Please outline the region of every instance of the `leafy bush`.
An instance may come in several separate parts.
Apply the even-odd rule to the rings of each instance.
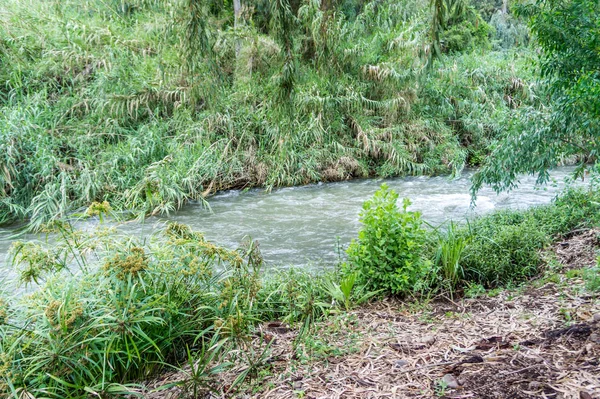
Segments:
[[[353,241],[347,250],[348,262],[344,267],[348,272],[359,271],[359,281],[373,291],[378,290],[393,294],[404,294],[414,291],[423,280],[430,267],[430,261],[424,258],[427,239],[427,232],[423,227],[420,213],[406,210],[410,204],[408,199],[403,199],[403,205],[401,210],[397,207],[398,195],[384,183],[373,197],[364,203],[360,216],[360,220],[363,226],[359,232],[358,239]]]
[[[444,46],[445,50],[451,53],[454,52],[471,51],[477,48],[488,49],[491,47],[489,37],[493,31],[492,27],[477,16],[474,21],[464,20],[448,28],[443,34]]]

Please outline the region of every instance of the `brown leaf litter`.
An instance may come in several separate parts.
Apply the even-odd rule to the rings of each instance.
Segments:
[[[539,280],[524,289],[500,292],[497,296],[455,300],[447,298],[427,304],[411,304],[389,299],[364,306],[348,313],[332,317],[318,323],[302,340],[296,340],[298,332],[280,323],[264,324],[249,347],[258,353],[269,340],[268,355],[261,368],[238,392],[226,392],[236,377],[245,368],[242,364],[214,378],[219,393],[203,394],[202,398],[431,398],[563,398],[600,399],[600,296],[583,291],[583,280],[562,275],[559,282]],[[568,237],[554,248],[557,257],[566,269],[595,263],[598,231],[586,231]],[[149,399],[189,398],[178,387],[144,395]],[[183,374],[165,375],[148,385],[148,389],[183,379]]]
[[[555,244],[553,252],[557,255],[559,262],[566,268],[572,269],[592,266],[596,264],[597,253],[597,249],[600,244],[600,230],[594,229],[589,230],[576,230],[565,235],[563,240]]]

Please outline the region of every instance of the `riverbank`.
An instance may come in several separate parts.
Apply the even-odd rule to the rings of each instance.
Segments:
[[[335,270],[318,272],[294,269],[262,273],[262,258],[256,242],[246,241],[236,251],[220,247],[206,240],[203,234],[176,222],[146,239],[119,235],[113,228],[101,227],[93,231],[73,230],[67,223],[54,223],[54,242],[15,242],[10,254],[21,283],[37,287],[31,294],[16,296],[6,292],[0,294],[0,391],[9,397],[36,396],[84,398],[91,394],[105,397],[140,394],[140,382],[175,369],[188,376],[177,384],[197,397],[206,391],[229,397],[264,385],[253,385],[269,376],[275,363],[292,371],[330,358],[365,353],[364,342],[369,342],[370,326],[385,326],[380,319],[365,316],[372,311],[375,316],[387,305],[394,319],[411,313],[412,321],[424,318],[415,330],[416,336],[428,331],[428,319],[438,317],[437,307],[450,303],[457,307],[444,311],[444,317],[460,323],[465,312],[460,297],[500,294],[502,287],[521,287],[524,282],[542,276],[552,282],[560,281],[558,262],[576,264],[584,257],[564,250],[578,248],[586,253],[586,262],[595,263],[595,249],[598,239],[595,230],[581,237],[577,233],[599,226],[598,190],[569,189],[547,206],[526,210],[495,213],[443,231],[424,229],[418,213],[399,208],[397,195],[384,185],[363,207],[359,237],[348,250],[348,260]],[[582,271],[565,271],[566,278],[581,278],[592,296],[600,287],[597,267]],[[559,298],[558,312],[569,322],[577,319],[563,308]],[[285,343],[282,361],[274,351],[278,342]],[[551,243],[558,244],[557,257],[547,251]],[[546,324],[540,322],[541,328],[555,328],[557,318]],[[477,316],[482,327],[490,308]],[[393,298],[405,298],[404,308]],[[566,291],[565,298],[573,297],[576,292]],[[409,359],[417,367],[421,367],[417,358]],[[565,241],[576,235],[577,242]],[[434,301],[446,297],[450,302]],[[376,304],[364,305],[377,298]]]
[[[464,165],[481,165],[494,141],[502,137],[518,109],[537,108],[542,97],[529,66],[536,53],[527,48],[527,29],[519,20],[501,13],[493,17],[497,32],[474,9],[468,15],[471,21],[452,33],[453,47],[431,69],[426,56],[432,12],[428,4],[417,0],[375,2],[347,1],[325,16],[316,3],[295,1],[288,32],[283,35],[268,2],[246,9],[243,27],[236,26],[231,4],[187,6],[179,1],[64,1],[55,3],[8,0],[0,16],[0,185],[0,224],[26,220],[34,230],[95,202],[108,201],[115,210],[130,211],[137,216],[166,214],[217,191],[233,188],[292,186],[372,176],[438,175],[460,171]]]
[[[259,353],[267,348],[262,369],[233,393],[226,390],[246,366],[242,363],[229,372],[215,376],[212,387],[216,390],[208,397],[273,398],[518,398],[599,398],[600,391],[600,292],[586,289],[583,272],[596,265],[595,257],[600,243],[598,229],[579,233],[555,245],[548,254],[557,262],[541,276],[515,288],[496,290],[453,299],[444,296],[421,302],[406,302],[390,299],[378,301],[315,323],[308,335],[300,336],[298,330],[278,323],[266,323],[260,326],[246,351]],[[181,388],[175,387],[151,393],[152,389],[189,380],[189,369],[182,372],[165,374],[149,383],[140,392],[148,399],[170,399],[187,397]]]

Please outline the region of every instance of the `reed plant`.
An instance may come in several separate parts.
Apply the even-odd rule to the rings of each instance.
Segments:
[[[271,187],[348,179],[356,177],[447,173],[460,171],[465,162],[477,164],[485,157],[489,143],[503,134],[506,117],[513,109],[536,101],[536,89],[525,66],[531,57],[526,49],[443,54],[433,68],[426,71],[423,49],[428,37],[430,11],[425,2],[415,0],[370,2],[332,12],[322,9],[313,1],[287,3],[262,1],[247,9],[241,26],[234,26],[233,11],[222,2],[128,0],[124,1],[75,0],[55,1],[6,0],[0,18],[0,224],[27,219],[33,230],[96,202],[109,201],[115,211],[130,210],[135,215],[166,214],[221,189],[260,186]]]

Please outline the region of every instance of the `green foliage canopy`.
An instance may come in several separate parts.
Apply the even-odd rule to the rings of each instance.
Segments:
[[[539,68],[550,106],[524,109],[513,119],[504,138],[498,142],[484,167],[474,176],[472,190],[474,195],[483,184],[491,184],[497,191],[514,188],[518,183],[518,175],[524,173],[537,174],[539,184],[549,179],[548,170],[564,161],[596,162],[599,149],[600,113],[600,3],[593,0],[539,0],[534,3],[517,7],[518,14],[529,19],[529,25],[541,49]]]

